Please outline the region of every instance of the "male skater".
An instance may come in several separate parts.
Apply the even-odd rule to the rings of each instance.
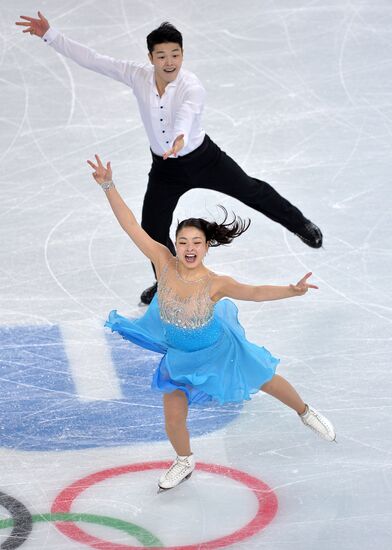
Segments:
[[[304,216],[299,210],[273,189],[268,183],[249,176],[206,135],[200,123],[205,99],[205,90],[195,74],[181,68],[183,60],[183,43],[181,33],[170,23],[164,22],[147,36],[149,64],[141,64],[124,60],[118,60],[98,53],[86,46],[69,39],[52,27],[44,16],[38,11],[38,18],[24,16],[16,24],[27,28],[22,32],[38,36],[57,51],[84,67],[122,82],[131,88],[137,100],[141,117],[150,143],[152,164],[142,210],[142,226],[153,239],[168,246],[174,254],[174,246],[170,240],[169,233],[173,213],[179,199],[188,190],[196,188],[212,189],[233,197],[279,223],[295,234],[310,247],[319,249],[322,245],[322,234],[319,228]],[[156,283],[141,293],[141,301],[146,304],[150,303],[157,289]]]

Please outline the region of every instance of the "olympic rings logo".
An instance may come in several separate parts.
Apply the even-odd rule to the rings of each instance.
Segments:
[[[73,540],[95,549],[106,550],[138,550],[142,547],[152,547],[158,550],[210,550],[226,547],[255,535],[269,524],[276,514],[278,506],[277,498],[274,492],[262,481],[242,471],[214,464],[198,463],[196,470],[201,471],[231,479],[247,487],[257,499],[258,507],[254,516],[247,524],[230,534],[211,540],[183,546],[165,546],[159,538],[144,528],[129,522],[107,516],[91,514],[71,512],[71,507],[76,500],[84,491],[101,482],[121,475],[152,470],[160,470],[168,468],[172,463],[165,461],[132,464],[113,468],[100,471],[80,479],[61,491],[54,501],[50,513],[31,515],[25,506],[14,498],[10,496],[0,492],[0,506],[7,509],[12,517],[8,519],[0,520],[0,529],[12,528],[11,534],[1,545],[1,549],[12,550],[17,549],[26,541],[32,530],[34,522],[54,522],[58,530]],[[77,523],[89,523],[114,528],[132,537],[138,542],[140,546],[125,545],[107,541],[91,535],[75,524]]]

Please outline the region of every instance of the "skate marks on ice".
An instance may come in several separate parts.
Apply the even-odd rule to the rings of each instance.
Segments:
[[[13,531],[2,544],[2,548],[18,548],[27,540],[33,522],[52,522],[61,533],[73,541],[95,548],[104,546],[112,550],[123,548],[132,550],[141,546],[190,550],[202,547],[206,549],[223,548],[248,539],[260,532],[274,519],[278,505],[276,495],[264,482],[239,470],[214,464],[198,463],[196,470],[198,480],[197,485],[181,491],[182,486],[172,490],[178,492],[175,498],[165,495],[156,496],[153,502],[148,482],[150,476],[144,474],[153,473],[157,475],[169,466],[170,462],[159,461],[131,464],[95,472],[72,483],[60,491],[54,500],[50,512],[31,515],[22,504],[9,497],[0,503],[9,509],[13,515],[12,519],[0,521],[0,529],[13,527]],[[191,522],[185,507],[192,496],[204,504],[203,509],[194,513]],[[114,491],[119,477],[121,481],[122,493],[113,492],[110,498],[101,499],[101,484],[110,483],[109,488]],[[226,519],[228,514],[233,517],[235,502],[241,498],[242,510],[229,524]],[[124,515],[124,509],[128,509],[128,521],[114,517],[110,514]],[[117,544],[114,530],[122,532],[121,544]],[[103,528],[94,533],[94,528],[85,530],[91,523]],[[98,501],[101,514],[93,513]],[[155,535],[164,528],[160,539]],[[170,520],[171,514],[175,514],[176,521]],[[138,545],[134,547],[132,539],[136,539]],[[134,499],[138,506],[131,504]],[[71,512],[76,508],[79,512]],[[24,531],[20,531],[23,523]]]
[[[110,6],[101,0],[76,5],[68,0],[48,6],[53,23],[72,37],[112,56],[145,61],[145,34],[166,19],[184,31],[186,67],[195,72],[207,86],[208,98],[204,119],[206,131],[251,174],[268,181],[323,228],[326,248],[311,252],[292,235],[232,199],[216,193],[192,191],[181,199],[173,219],[202,215],[215,216],[217,202],[253,221],[250,230],[237,245],[209,254],[209,268],[250,282],[286,284],[305,267],[314,272],[321,291],[305,300],[274,304],[241,304],[240,315],[250,340],[266,346],[282,359],[282,373],[337,426],[339,445],[329,446],[305,431],[289,411],[259,396],[240,411],[223,412],[224,421],[218,425],[218,411],[199,413],[192,427],[207,426],[208,432],[194,439],[197,458],[209,463],[224,464],[265,480],[279,497],[280,509],[272,524],[237,547],[302,550],[327,550],[337,545],[349,550],[389,549],[391,513],[390,460],[392,449],[390,426],[391,259],[390,139],[392,132],[390,116],[391,14],[388,0],[330,3],[320,2],[248,1],[241,11],[235,1],[191,3],[179,14],[177,2],[118,2]],[[122,345],[92,329],[115,307],[129,316],[136,314],[139,292],[152,282],[149,266],[120,233],[83,165],[96,151],[112,161],[117,184],[140,216],[150,158],[133,97],[121,85],[79,68],[30,36],[21,36],[13,24],[18,15],[31,11],[31,2],[20,0],[0,4],[2,89],[0,146],[2,197],[0,268],[2,418],[3,492],[23,502],[33,517],[48,514],[54,494],[80,477],[108,468],[170,456],[163,434],[160,403],[149,398],[149,377],[157,357],[131,352],[131,361],[125,365]],[[175,541],[173,524],[162,506],[173,507],[185,526],[189,520],[178,508],[187,508],[198,529],[190,543],[200,541],[204,526],[227,503],[227,518],[235,522],[245,495],[238,499],[206,472],[197,472],[175,492],[163,495],[161,510],[155,494],[158,470],[141,475],[124,475],[96,485],[87,506],[71,513],[97,512],[144,528],[162,542]],[[81,547],[59,535],[50,521],[36,523],[26,549]],[[129,532],[83,522],[83,529],[119,544]],[[86,329],[85,355],[78,355],[78,339]],[[144,500],[129,500],[129,487],[135,487]],[[253,500],[236,528],[249,520]],[[223,516],[219,522],[230,532]]]

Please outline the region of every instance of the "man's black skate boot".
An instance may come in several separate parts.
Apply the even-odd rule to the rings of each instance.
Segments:
[[[157,291],[157,283],[153,283],[155,284],[150,287],[149,287],[143,291],[140,297],[141,304],[145,305],[149,305]]]
[[[321,231],[319,227],[309,220],[306,220],[303,226],[298,230],[294,233],[306,244],[310,247],[314,248],[318,248],[322,247],[323,241],[323,236]]]

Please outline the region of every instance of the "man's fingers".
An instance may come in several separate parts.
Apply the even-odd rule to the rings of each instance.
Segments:
[[[22,16],[24,15],[20,16],[20,19],[24,19],[31,22],[37,21],[37,19],[27,16]]]
[[[27,29],[22,32],[24,33],[31,32],[30,29]]]
[[[308,284],[307,286],[308,288],[319,289],[319,287],[315,285],[311,284]]]
[[[163,158],[165,161],[169,156],[173,155],[176,156],[178,152],[182,149],[184,144],[180,142],[184,139],[184,134],[180,134],[180,135],[176,137],[173,143],[173,145],[169,150],[164,153]]]
[[[183,134],[179,136],[178,136],[174,142],[172,149],[174,154],[178,153],[183,147],[184,145],[183,139],[184,135]]]
[[[29,26],[32,24],[29,22],[16,22],[15,24],[18,26]]]
[[[46,21],[46,19],[39,10],[37,13],[38,13],[38,17],[39,17],[41,21]]]
[[[163,159],[166,160],[172,153],[173,155],[173,148],[167,151],[163,154]]]

